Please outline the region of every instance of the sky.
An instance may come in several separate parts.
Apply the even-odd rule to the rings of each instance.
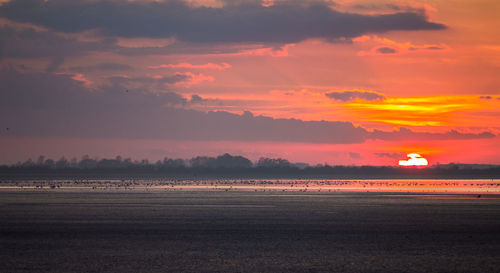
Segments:
[[[12,163],[44,155],[53,159],[89,156],[99,158],[122,156],[137,159],[189,158],[199,155],[215,156],[226,152],[256,160],[261,157],[282,157],[294,162],[337,165],[395,165],[409,153],[419,153],[432,164],[463,163],[500,164],[500,2],[493,0],[332,0],[177,0],[173,1],[131,0],[0,0],[0,163]]]

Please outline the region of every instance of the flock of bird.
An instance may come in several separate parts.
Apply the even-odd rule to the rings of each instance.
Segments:
[[[424,182],[400,181],[340,180],[319,180],[315,181],[307,180],[227,180],[223,179],[213,180],[137,180],[133,179],[113,180],[94,180],[81,179],[77,180],[43,180],[21,181],[0,181],[3,187],[13,187],[21,189],[25,189],[90,190],[121,190],[186,191],[244,191],[283,192],[287,191],[300,192],[364,191],[371,192],[375,191],[392,192],[443,192],[452,193],[460,192],[477,193],[476,198],[482,198],[481,194],[500,194],[500,182],[487,180],[470,182],[464,181],[441,181],[437,180]]]

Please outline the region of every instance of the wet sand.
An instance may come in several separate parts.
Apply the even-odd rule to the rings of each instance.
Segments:
[[[306,192],[213,190],[209,191],[182,190],[174,191],[114,190],[62,190],[4,189],[0,190],[0,258],[3,272],[498,272],[500,265],[500,196],[493,194],[479,197],[475,194],[449,194],[370,192]]]

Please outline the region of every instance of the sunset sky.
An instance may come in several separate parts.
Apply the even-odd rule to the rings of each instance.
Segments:
[[[395,165],[409,153],[420,153],[432,164],[449,162],[500,164],[500,0],[382,0],[378,1],[350,0],[192,0],[180,1],[20,0],[0,0],[0,163],[11,163],[43,155],[56,159],[62,156],[79,158],[86,154],[98,158],[121,156],[137,159],[187,158],[199,155],[215,156],[226,152],[255,160],[261,157],[282,157],[294,162],[321,163],[348,165]]]

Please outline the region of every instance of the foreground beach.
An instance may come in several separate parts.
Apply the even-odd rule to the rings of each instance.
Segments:
[[[75,188],[65,189],[56,185],[52,188],[1,188],[0,193],[0,231],[2,270],[6,272],[497,272],[500,264],[500,194],[425,193],[330,191],[237,190],[233,189],[203,190],[168,190]]]

